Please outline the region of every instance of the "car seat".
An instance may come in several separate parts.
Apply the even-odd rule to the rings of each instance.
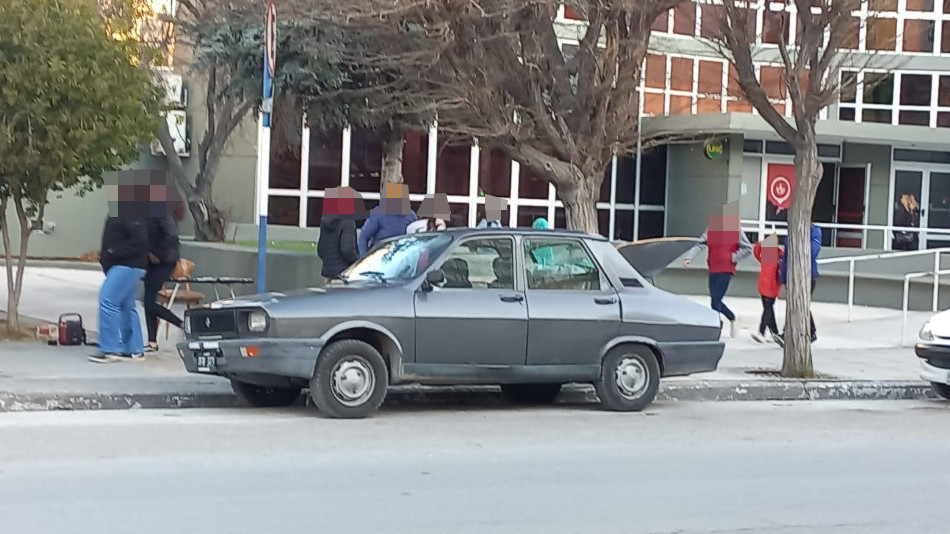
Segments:
[[[489,286],[492,288],[497,288],[508,289],[513,288],[512,263],[509,259],[498,257],[493,260],[492,266],[496,279]]]
[[[469,280],[469,266],[467,262],[460,258],[451,258],[446,260],[442,267],[446,282],[443,287],[448,288],[472,288],[472,284]]]

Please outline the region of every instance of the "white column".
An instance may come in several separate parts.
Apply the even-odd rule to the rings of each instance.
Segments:
[[[437,123],[429,128],[428,135],[428,147],[427,170],[427,193],[432,194],[436,192],[436,178],[438,149],[437,128]]]
[[[303,117],[301,127],[301,157],[300,180],[300,185],[299,189],[300,193],[299,218],[299,227],[304,228],[307,226],[307,219],[309,203],[307,194],[309,189],[309,163],[310,141],[310,129],[306,124],[306,117]]]
[[[258,117],[257,134],[255,178],[255,183],[254,218],[255,222],[259,221],[259,217],[266,214],[266,202],[264,202],[265,206],[262,212],[262,197],[266,199],[268,186],[262,179],[264,174],[262,169],[265,159],[262,153],[264,127],[263,126],[263,116],[259,112]]]
[[[341,176],[340,183],[341,186],[349,186],[350,180],[351,139],[352,131],[348,125],[342,132]]]
[[[616,199],[617,179],[618,157],[615,153],[611,158],[610,193],[609,202],[610,206],[609,211],[608,239],[613,240],[616,235],[615,229],[616,219]]]
[[[478,221],[475,221],[475,216],[477,209],[477,204],[479,184],[480,158],[480,149],[477,139],[473,139],[470,154],[470,179],[469,198],[468,205],[469,209],[468,218],[468,226],[472,227],[476,225]]]
[[[511,165],[510,193],[509,200],[509,219],[508,226],[511,227],[517,226],[518,208],[516,199],[517,199],[519,189],[520,165],[517,161],[512,160]]]

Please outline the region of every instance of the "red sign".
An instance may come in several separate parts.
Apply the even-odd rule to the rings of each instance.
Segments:
[[[795,178],[795,168],[793,165],[781,164],[769,164],[767,171],[767,200],[779,209],[789,209],[791,202],[794,188]]]
[[[265,25],[265,56],[269,75],[273,77],[275,72],[276,56],[276,8],[273,0],[270,0],[266,8]]]

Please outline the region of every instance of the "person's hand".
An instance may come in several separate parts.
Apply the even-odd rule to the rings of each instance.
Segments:
[[[691,264],[691,260],[689,259],[685,259],[683,263],[683,264],[685,268],[689,268]]]
[[[161,263],[158,257],[151,253],[149,253],[148,258],[150,263],[155,264]]]

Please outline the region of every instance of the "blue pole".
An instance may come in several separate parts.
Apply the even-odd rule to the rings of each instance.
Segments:
[[[273,12],[274,7],[272,0],[268,5],[265,17],[265,37],[262,94],[264,104],[263,108],[262,125],[263,129],[259,151],[259,158],[264,158],[260,168],[258,188],[260,192],[257,278],[257,293],[266,293],[267,233],[268,209],[267,189],[269,181],[271,109],[273,96],[273,84],[269,54],[270,47],[276,47],[276,34],[276,22],[276,16]]]

